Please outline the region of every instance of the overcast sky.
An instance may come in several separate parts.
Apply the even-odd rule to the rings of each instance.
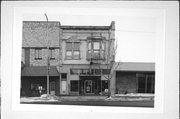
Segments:
[[[60,14],[60,15],[47,14],[49,21],[60,21],[62,26],[63,25],[86,25],[90,26],[95,25],[97,26],[110,25],[111,21],[115,21],[115,29],[116,27],[115,35],[118,45],[116,59],[116,61],[127,62],[155,62],[155,50],[156,30],[156,19],[150,17],[132,16],[133,17],[125,16],[117,16],[87,15],[64,15]],[[27,14],[23,15],[23,20],[28,21],[46,21],[44,14]]]

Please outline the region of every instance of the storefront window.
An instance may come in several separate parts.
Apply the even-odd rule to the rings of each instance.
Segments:
[[[70,91],[78,91],[78,81],[70,81]]]
[[[154,84],[155,86],[154,82],[155,82],[154,74],[143,73],[139,73],[135,76],[137,76],[138,86],[138,93],[154,93]]]

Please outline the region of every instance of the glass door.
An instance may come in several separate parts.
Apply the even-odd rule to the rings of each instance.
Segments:
[[[90,80],[86,80],[84,83],[85,94],[92,93],[92,81]]]

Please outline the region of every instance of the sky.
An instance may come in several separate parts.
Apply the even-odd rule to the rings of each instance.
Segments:
[[[155,45],[156,39],[156,19],[152,17],[132,16],[119,16],[113,15],[109,16],[103,15],[69,15],[63,14],[65,15],[59,14],[61,15],[55,14],[47,14],[49,22],[50,21],[60,21],[62,26],[63,25],[81,25],[94,26],[92,25],[99,26],[109,26],[111,22],[111,21],[115,21],[115,38],[117,41],[117,52],[115,60],[117,61],[124,62],[155,62],[155,53],[156,49]],[[44,14],[24,14],[23,16],[23,20],[26,21],[46,21],[46,18]]]

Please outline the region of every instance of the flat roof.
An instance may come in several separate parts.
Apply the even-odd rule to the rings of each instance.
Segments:
[[[73,25],[75,26],[71,25],[59,25],[62,24],[58,21],[47,21],[49,22],[45,21],[23,21],[23,23],[41,23],[46,24],[44,23],[53,24],[58,24],[59,27],[64,30],[108,30],[112,27],[110,26],[79,26]]]
[[[115,64],[116,66],[115,70],[118,71],[155,71],[155,63],[149,62],[118,62],[120,63],[116,62]]]
[[[64,30],[109,30],[110,28],[110,26],[72,26],[64,25],[60,27]]]

